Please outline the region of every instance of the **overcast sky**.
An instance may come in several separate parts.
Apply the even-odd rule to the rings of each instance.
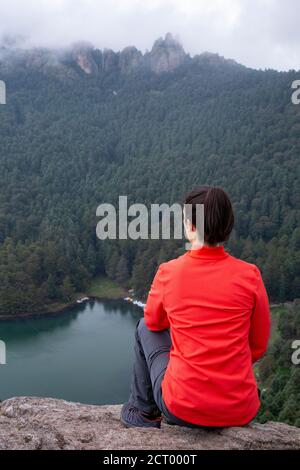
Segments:
[[[273,68],[281,70],[300,69],[300,0],[0,0],[0,38],[4,35],[20,36],[26,39],[26,46],[63,47],[80,40],[88,41],[100,48],[111,48],[119,50],[128,45],[134,45],[143,51],[151,48],[154,40],[169,31],[178,36],[183,44],[186,51],[192,55],[206,51],[219,53],[227,58],[232,58],[245,65],[256,68]]]

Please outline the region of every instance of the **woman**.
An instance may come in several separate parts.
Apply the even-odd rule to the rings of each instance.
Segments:
[[[130,399],[122,408],[121,420],[128,427],[160,427],[161,415],[171,424],[193,427],[203,426],[220,427],[246,425],[256,416],[260,405],[258,390],[253,371],[253,365],[266,351],[270,329],[269,302],[259,269],[254,265],[238,259],[226,252],[222,243],[228,239],[234,224],[234,216],[228,195],[220,188],[203,186],[190,193],[184,203],[192,206],[191,221],[185,215],[185,229],[192,246],[191,250],[178,258],[160,265],[150,290],[143,318],[139,321],[136,331],[135,358]],[[196,204],[204,204],[204,245],[200,249],[196,223]]]

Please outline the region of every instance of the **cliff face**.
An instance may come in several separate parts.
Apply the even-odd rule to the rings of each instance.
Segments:
[[[283,424],[270,422],[266,424],[252,424],[246,427],[240,427],[217,430],[203,430],[183,428],[162,423],[162,429],[126,429],[120,422],[119,418],[121,406],[93,406],[67,402],[62,400],[39,398],[11,398],[0,405],[0,449],[93,449],[116,450],[134,449],[157,450],[171,450],[182,449],[186,450],[223,449],[300,449],[300,429]]]
[[[181,44],[169,33],[168,33],[164,39],[160,38],[155,42],[151,51],[146,57],[149,61],[150,69],[156,73],[168,72],[174,70],[185,62],[187,56]]]
[[[114,69],[118,69],[122,73],[129,73],[139,68],[146,68],[158,74],[164,72],[172,71],[184,63],[188,56],[185,52],[181,44],[169,33],[163,38],[159,38],[154,44],[152,50],[144,55],[136,48],[132,46],[127,47],[120,52],[117,53],[111,50],[104,50],[102,54],[101,51],[94,50],[91,46],[78,49],[75,46],[75,54],[73,49],[72,56],[77,65],[87,74],[95,73],[108,72]],[[102,58],[97,65],[93,58],[94,53],[101,52]]]
[[[159,74],[167,72],[172,72],[182,65],[192,63],[198,65],[219,67],[225,64],[242,68],[243,66],[230,59],[226,59],[216,54],[205,52],[192,58],[184,49],[181,43],[168,32],[165,37],[161,37],[155,41],[151,50],[143,53],[133,46],[129,46],[118,52],[108,49],[101,50],[86,42],[79,42],[67,49],[52,50],[44,48],[36,48],[28,50],[20,48],[19,43],[6,44],[0,43],[0,63],[3,70],[13,68],[17,65],[22,67],[36,69],[41,72],[65,78],[76,79],[78,72],[87,75],[94,76],[117,71],[121,74],[128,74],[138,70],[149,71]]]
[[[144,54],[135,47],[132,46],[124,48],[121,52],[115,52],[110,49],[104,49],[103,51],[96,49],[90,44],[82,42],[75,44],[71,49],[55,51],[38,48],[31,50],[24,50],[17,47],[7,47],[0,44],[0,60],[9,66],[12,62],[22,64],[26,67],[31,67],[46,71],[65,68],[65,72],[69,74],[74,67],[80,70],[87,75],[98,75],[102,73],[118,70],[121,74],[127,74],[139,68],[150,70],[158,74],[164,72],[173,71],[191,57],[185,52],[180,42],[169,33],[164,38],[160,38],[155,42],[151,51]]]

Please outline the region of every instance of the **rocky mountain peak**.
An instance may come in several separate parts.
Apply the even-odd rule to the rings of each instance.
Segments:
[[[81,42],[75,44],[72,49],[72,55],[73,59],[80,68],[87,74],[95,74],[98,69],[93,57],[93,46],[90,44],[85,42]]]
[[[0,42],[0,60],[2,63],[2,67],[13,63],[17,59],[18,63],[22,63],[27,67],[37,68],[41,71],[55,73],[57,70],[61,76],[71,76],[75,79],[79,68],[85,74],[93,76],[98,75],[103,73],[118,72],[122,74],[128,74],[140,69],[147,69],[157,74],[173,71],[183,64],[192,61],[201,65],[216,66],[220,66],[223,64],[234,63],[215,54],[203,53],[192,58],[185,51],[182,45],[178,39],[170,33],[166,33],[165,37],[160,37],[155,41],[151,50],[143,53],[134,46],[130,46],[125,48],[121,51],[116,52],[110,49],[101,50],[86,42],[80,42],[76,43],[70,48],[53,50],[44,48],[39,48],[27,49],[20,47],[16,47],[15,42],[7,40]]]
[[[142,54],[137,48],[133,46],[130,46],[123,49],[120,54],[119,62],[120,68],[122,73],[129,73],[131,72],[142,64],[143,59],[143,55]]]
[[[176,39],[175,39],[171,33],[167,33],[164,39],[162,37],[156,40],[150,53],[150,67],[154,72],[159,73],[165,72],[172,71],[182,64],[183,64],[187,56],[180,42]]]

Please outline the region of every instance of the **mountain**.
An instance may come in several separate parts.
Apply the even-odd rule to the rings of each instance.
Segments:
[[[66,49],[52,50],[41,48],[37,48],[30,50],[19,48],[19,42],[11,40],[0,44],[0,57],[2,61],[2,67],[10,67],[17,64],[26,68],[30,68],[49,73],[56,73],[59,69],[65,71],[66,77],[70,76],[70,71],[75,69],[77,76],[80,71],[87,75],[100,76],[110,72],[129,74],[137,71],[152,72],[158,74],[175,71],[179,66],[203,62],[218,65],[225,63],[243,67],[232,60],[227,60],[217,54],[203,53],[192,58],[185,51],[179,40],[173,37],[171,33],[167,33],[165,38],[160,38],[155,41],[150,52],[143,53],[133,46],[129,46],[118,52],[108,49],[100,50],[85,42],[79,42]],[[77,77],[74,72],[71,77]]]
[[[236,215],[235,231],[227,247],[232,253],[258,265],[261,269],[271,300],[284,301],[300,297],[299,161],[300,143],[300,107],[291,103],[291,83],[300,76],[296,71],[284,72],[253,70],[214,54],[203,53],[191,58],[176,39],[169,34],[155,41],[152,50],[143,54],[134,47],[129,47],[120,52],[96,49],[89,44],[79,43],[68,49],[54,50],[41,49],[22,50],[17,42],[2,44],[0,51],[0,79],[7,83],[7,104],[0,109],[0,314],[14,314],[44,310],[51,303],[72,300],[75,292],[84,292],[94,276],[105,275],[135,289],[138,295],[145,296],[158,264],[183,252],[183,243],[179,241],[98,241],[95,231],[97,222],[96,209],[101,202],[117,203],[119,195],[128,195],[129,202],[159,203],[180,201],[186,191],[199,184],[213,184],[223,186],[232,197]]]
[[[167,33],[165,38],[160,38],[156,40],[151,51],[144,54],[135,47],[131,46],[127,47],[120,52],[115,52],[109,49],[101,50],[95,48],[90,44],[82,42],[74,45],[70,48],[56,51],[52,51],[45,49],[24,50],[17,47],[14,41],[6,42],[0,46],[0,57],[2,56],[3,61],[9,64],[13,59],[27,67],[33,67],[47,72],[51,68],[66,65],[68,69],[69,66],[77,67],[83,72],[88,75],[98,75],[112,71],[118,71],[122,73],[129,73],[139,69],[143,69],[153,71],[158,74],[164,72],[169,72],[174,70],[181,65],[190,60],[190,56],[186,54],[180,42],[173,37],[171,33]]]

